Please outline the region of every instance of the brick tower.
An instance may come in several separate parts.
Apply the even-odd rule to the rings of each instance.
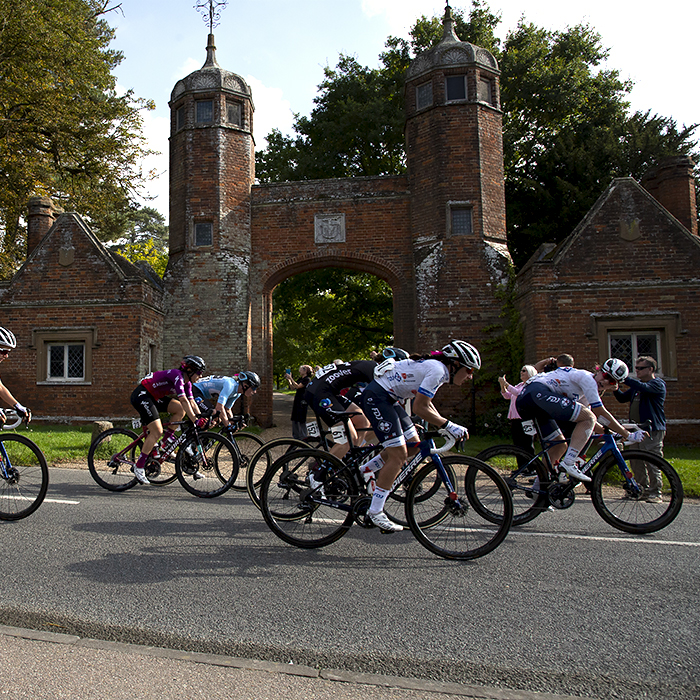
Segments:
[[[416,272],[417,342],[419,348],[434,348],[451,336],[480,344],[484,327],[498,322],[499,305],[494,296],[495,289],[505,278],[505,269],[511,263],[506,243],[502,137],[502,116],[499,99],[499,71],[497,61],[487,50],[462,41],[455,34],[452,13],[448,4],[443,21],[443,39],[434,48],[419,55],[407,69],[405,91],[407,161],[411,196],[411,228]]]
[[[225,373],[247,368],[249,359],[249,286],[251,243],[251,216],[250,195],[254,177],[253,106],[250,88],[241,77],[220,67],[216,60],[213,34],[209,34],[206,61],[203,67],[178,82],[171,93],[169,260],[165,277],[164,367],[174,366],[184,354],[201,354],[211,371]]]

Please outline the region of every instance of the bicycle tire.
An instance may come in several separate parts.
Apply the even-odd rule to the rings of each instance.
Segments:
[[[229,489],[237,478],[239,466],[238,450],[228,439],[218,433],[206,431],[192,436],[182,443],[178,451],[175,464],[177,477],[183,487],[191,494],[201,498],[213,498],[221,495]]]
[[[140,453],[143,442],[135,432],[120,428],[111,428],[99,434],[91,444],[88,454],[88,469],[94,481],[104,489],[115,492],[122,492],[135,486],[138,482],[131,469]],[[136,440],[139,441],[120,459],[116,456]]]
[[[591,487],[591,499],[596,510],[603,520],[617,529],[631,533],[649,533],[657,531],[669,525],[676,517],[680,511],[683,503],[683,487],[679,476],[670,463],[657,455],[642,450],[625,450],[622,454],[629,469],[633,471],[630,464],[631,460],[643,462],[660,471],[663,483],[662,495],[663,503],[650,503],[645,500],[630,497],[626,488],[626,482],[613,455],[607,456],[595,470]]]
[[[259,436],[251,433],[241,432],[237,432],[230,436],[225,435],[237,445],[239,452],[239,469],[236,481],[232,484],[231,488],[239,491],[247,491],[246,478],[247,472],[253,457],[257,452],[266,443]]]
[[[253,456],[247,469],[246,478],[246,489],[251,500],[259,510],[261,509],[259,493],[263,477],[267,471],[277,459],[283,456],[288,452],[297,449],[311,449],[308,444],[303,441],[293,438],[277,438],[263,444]]]
[[[454,487],[457,495],[456,499],[451,498],[444,487],[435,493],[432,498],[416,499],[417,494],[423,493],[420,486],[425,482],[432,485],[438,468],[433,461],[422,467],[411,482],[407,493],[406,514],[410,528],[419,543],[436,555],[453,560],[472,560],[488,554],[500,545],[507,535],[512,521],[513,507],[510,489],[495,469],[475,458],[461,455],[449,455],[442,460],[455,476]],[[500,512],[498,520],[484,517],[472,504],[474,500],[489,504],[489,513]],[[469,481],[465,476],[470,469],[474,477]]]
[[[535,457],[520,447],[505,444],[491,447],[477,454],[476,458],[488,464],[498,472],[510,489],[513,502],[513,526],[519,526],[531,521],[549,507],[549,499],[546,489],[551,480],[548,468],[539,457]],[[478,500],[471,504],[486,518],[490,517],[499,518],[495,512],[490,514],[487,504],[481,504]],[[528,464],[529,468],[528,472],[518,473],[522,464]],[[536,479],[539,479],[541,493],[535,493]]]
[[[22,435],[16,434],[0,434],[0,440],[10,463],[4,465],[7,474],[0,476],[0,520],[17,520],[27,517],[36,511],[44,500],[49,485],[49,473],[47,463],[42,451],[34,442]],[[4,460],[4,455],[0,449],[0,458]]]
[[[341,510],[333,506],[338,503],[349,503],[359,495],[359,487],[355,476],[347,465],[323,450],[302,449],[291,452],[277,459],[267,471],[260,486],[261,511],[267,525],[275,535],[287,543],[305,549],[327,546],[342,537],[352,525],[354,517],[352,511]],[[321,480],[323,492],[319,497],[320,489],[311,489],[308,479],[309,469],[318,465],[330,467],[330,475]]]

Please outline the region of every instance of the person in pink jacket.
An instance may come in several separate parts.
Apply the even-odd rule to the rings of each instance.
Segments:
[[[502,396],[510,401],[508,416],[510,423],[513,444],[526,450],[534,456],[534,436],[524,432],[521,418],[516,409],[515,404],[517,397],[521,392],[527,380],[539,372],[533,365],[525,364],[520,371],[520,381],[517,385],[513,385],[507,382],[505,375],[498,378]]]

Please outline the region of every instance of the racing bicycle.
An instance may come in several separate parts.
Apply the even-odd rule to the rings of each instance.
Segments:
[[[478,558],[494,550],[506,538],[512,517],[512,500],[509,489],[495,469],[475,458],[454,454],[440,457],[454,446],[454,438],[442,432],[426,434],[416,455],[407,461],[391,488],[394,494],[411,478],[402,502],[408,526],[418,541],[431,552],[448,559],[467,560]],[[264,476],[260,488],[261,507],[264,519],[274,534],[284,541],[300,548],[315,548],[329,545],[343,536],[354,523],[363,528],[375,528],[367,516],[371,499],[370,490],[358,468],[323,451],[314,449],[299,449],[288,453],[273,463]],[[472,506],[475,501],[480,507],[487,503],[489,518]],[[447,439],[444,445],[437,449],[433,439],[439,435]],[[414,472],[424,459],[430,459],[427,463]],[[310,485],[309,474],[313,474],[315,485]],[[466,476],[470,469],[471,478],[467,481]]]
[[[211,498],[225,493],[236,481],[241,457],[238,446],[222,434],[200,429],[188,421],[170,423],[170,427],[183,426],[183,433],[173,441],[163,445],[163,439],[158,443],[157,456],[150,455],[145,466],[145,473],[150,482],[155,485],[169,483],[176,478],[189,493],[202,498]],[[101,433],[92,443],[88,455],[88,465],[91,476],[104,489],[120,492],[127,490],[139,483],[132,471],[148,433],[145,425],[140,435],[131,430],[120,428],[112,428]],[[174,463],[174,476],[169,466]]]
[[[581,455],[585,455],[594,441],[598,441],[598,448],[594,455],[579,467],[582,472],[593,477],[588,487],[593,505],[603,521],[620,530],[631,533],[651,533],[668,526],[680,512],[683,501],[683,488],[680,478],[670,463],[657,455],[637,449],[621,451],[617,443],[620,437],[605,429],[604,433],[592,435]],[[523,449],[512,445],[499,445],[484,450],[476,456],[498,470],[505,480],[512,494],[514,505],[513,525],[521,525],[532,520],[545,510],[570,508],[576,500],[575,488],[580,482],[566,473],[557,471],[548,454],[548,449],[562,440],[543,440],[539,426],[535,420],[536,431],[543,450],[534,456]],[[648,502],[646,492],[635,476],[635,467],[639,473],[655,469],[659,471],[663,480],[662,502]],[[486,517],[489,509],[485,506],[481,509]]]

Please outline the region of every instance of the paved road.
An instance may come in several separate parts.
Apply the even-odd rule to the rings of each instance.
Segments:
[[[110,494],[93,484],[86,472],[53,468],[49,497],[36,514],[18,523],[1,522],[3,570],[0,624],[47,630],[75,636],[296,665],[495,688],[607,698],[694,698],[698,696],[700,507],[688,503],[675,523],[664,531],[638,539],[614,530],[598,518],[589,502],[581,499],[569,510],[544,515],[511,535],[497,551],[475,562],[455,563],[434,557],[416,543],[408,532],[390,536],[354,528],[340,541],[323,550],[299,551],[275,539],[245,495],[233,492],[215,500],[197,500],[175,484],[163,488],[141,487],[123,494]]]

